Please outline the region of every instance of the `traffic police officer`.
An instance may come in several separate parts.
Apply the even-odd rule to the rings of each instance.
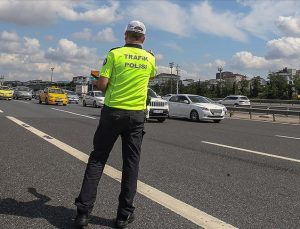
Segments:
[[[105,92],[105,97],[104,106],[101,112],[101,117],[93,141],[94,149],[91,153],[88,161],[80,194],[75,201],[77,208],[77,215],[75,221],[76,226],[87,226],[90,214],[96,199],[97,187],[110,152],[117,138],[121,135],[122,143],[122,155],[123,163],[121,187],[116,222],[117,228],[124,228],[134,220],[134,210],[133,201],[136,193],[141,147],[144,131],[144,111],[146,107],[146,103],[149,78],[155,76],[156,69],[154,56],[142,48],[145,38],[146,29],[143,23],[138,21],[131,21],[126,28],[125,35],[125,46],[111,49],[103,63],[100,73],[100,77],[97,83],[98,88]]]

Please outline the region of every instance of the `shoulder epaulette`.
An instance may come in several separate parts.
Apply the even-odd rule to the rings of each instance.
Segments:
[[[109,50],[111,51],[122,47],[116,47],[111,49]]]
[[[153,54],[152,50],[147,50],[147,52],[154,56],[154,52]]]

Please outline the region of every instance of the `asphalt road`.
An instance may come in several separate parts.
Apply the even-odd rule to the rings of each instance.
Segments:
[[[164,123],[150,122],[146,123],[146,133],[143,144],[139,180],[189,205],[238,228],[300,228],[300,125],[288,125],[242,120],[226,119],[218,124],[207,122],[194,123],[185,120],[169,119]],[[73,104],[65,107],[40,105],[35,101],[0,101],[0,212],[1,228],[71,228],[75,214],[74,198],[78,195],[86,164],[8,119],[7,115],[13,117],[87,154],[91,151],[93,134],[97,126],[100,115],[100,109]],[[199,228],[198,225],[141,194],[137,194],[135,201],[137,219],[129,228]],[[120,188],[120,183],[108,176],[104,175],[99,186],[97,202],[94,209],[90,228],[112,228],[117,206],[117,199]],[[122,169],[121,152],[121,143],[118,139],[107,163],[118,170]]]

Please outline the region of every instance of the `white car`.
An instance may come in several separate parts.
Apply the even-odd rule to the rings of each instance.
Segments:
[[[168,116],[169,112],[169,108],[168,103],[167,101],[163,99],[158,97],[156,93],[150,88],[148,88],[148,98],[149,100],[147,105],[146,114],[146,121],[149,119],[157,119],[159,123],[160,122],[164,122]]]
[[[222,104],[226,106],[250,106],[250,104],[251,104],[249,99],[245,96],[241,95],[231,95],[229,96],[228,96],[223,99],[218,101],[218,103]]]
[[[167,94],[161,97],[161,98],[167,101],[174,95],[177,95],[175,94]]]
[[[217,123],[224,119],[225,115],[225,108],[217,104],[212,103],[204,97],[198,95],[186,94],[179,94],[172,96],[169,100],[169,117],[173,117],[186,118],[193,120],[191,121],[207,120],[211,120]]]
[[[89,91],[83,98],[83,106],[91,105],[92,106],[96,108],[97,107],[103,107],[104,103],[104,101],[105,97],[103,92],[101,91]]]

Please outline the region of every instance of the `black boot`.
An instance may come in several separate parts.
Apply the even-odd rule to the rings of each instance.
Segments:
[[[123,229],[127,228],[128,224],[132,223],[135,219],[135,217],[134,213],[131,214],[125,217],[117,217],[115,223],[116,228]]]
[[[76,218],[75,219],[75,228],[77,229],[81,229],[88,228],[89,218],[88,214],[77,214]]]

